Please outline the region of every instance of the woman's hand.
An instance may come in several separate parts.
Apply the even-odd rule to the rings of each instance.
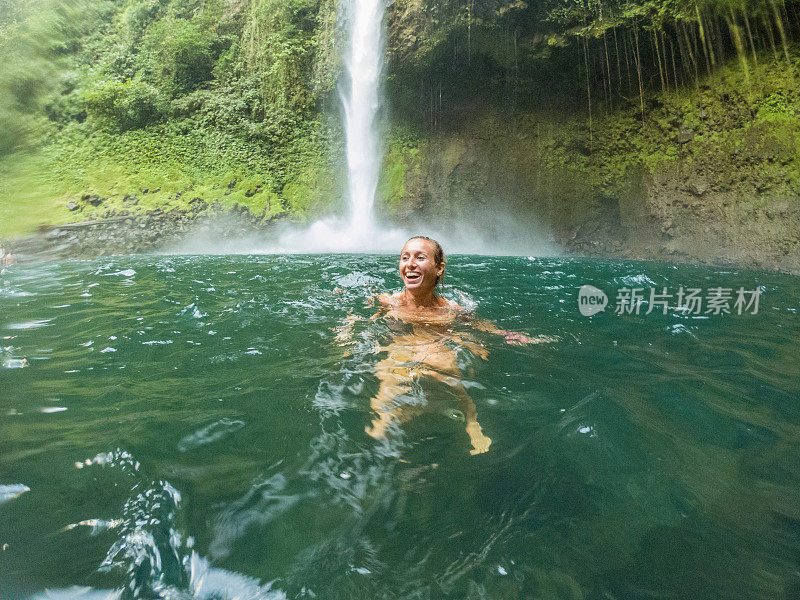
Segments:
[[[503,335],[505,342],[511,345],[523,345],[537,342],[534,339],[520,332],[506,331]]]
[[[332,329],[335,334],[335,339],[338,344],[343,345],[352,340],[354,324],[359,319],[357,315],[349,314],[344,320],[342,324]]]
[[[511,345],[520,345],[552,342],[558,341],[558,337],[545,336],[531,337],[523,333],[510,331],[504,331],[502,335],[507,343]]]

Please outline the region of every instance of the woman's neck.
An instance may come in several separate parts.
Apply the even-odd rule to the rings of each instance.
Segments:
[[[418,308],[428,308],[437,306],[437,299],[433,290],[422,293],[415,294],[405,289],[403,293],[403,303],[407,306]]]

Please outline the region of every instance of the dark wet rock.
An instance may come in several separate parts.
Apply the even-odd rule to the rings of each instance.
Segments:
[[[695,131],[691,129],[686,127],[682,127],[678,132],[676,137],[676,141],[681,144],[685,144],[693,140],[697,135]]]
[[[253,215],[246,206],[236,205],[234,209],[223,211],[217,201],[210,206],[201,197],[190,202],[191,209],[185,210],[176,208],[168,211],[159,208],[146,212],[133,213],[124,211],[104,219],[98,219],[41,228],[39,233],[15,240],[10,248],[24,260],[39,260],[69,258],[95,258],[105,255],[152,251],[170,245],[178,245],[185,235],[211,235],[221,237],[236,238],[265,231],[274,221],[265,212],[259,216]],[[283,218],[287,213],[283,213],[276,218]]]
[[[74,211],[79,209],[79,205],[78,205],[73,202],[68,202],[66,205],[67,209],[70,211]]]
[[[687,183],[686,190],[698,197],[702,197],[709,189],[708,183],[703,179],[698,177],[692,179]]]

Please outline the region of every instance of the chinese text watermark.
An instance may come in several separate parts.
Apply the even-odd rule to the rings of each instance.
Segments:
[[[677,290],[666,288],[622,287],[617,290],[614,305],[614,313],[618,315],[648,315],[656,311],[666,315],[669,309],[688,315],[758,314],[761,288],[750,290],[741,287],[737,289],[719,286],[704,289],[680,286]],[[579,310],[583,316],[590,316],[605,311],[610,301],[605,292],[591,285],[584,285],[579,289],[578,300]]]

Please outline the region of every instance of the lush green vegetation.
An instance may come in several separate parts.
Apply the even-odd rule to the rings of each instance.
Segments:
[[[617,196],[630,181],[679,163],[687,172],[713,160],[712,177],[725,187],[746,176],[762,188],[775,186],[787,193],[800,184],[796,123],[800,112],[798,40],[800,29],[798,1],[758,0],[746,3],[739,0],[550,0],[546,2],[463,2],[443,0],[435,5],[419,0],[400,0],[394,3],[392,60],[389,87],[396,118],[403,121],[402,134],[391,137],[384,184],[389,199],[402,191],[420,203],[431,190],[415,189],[413,174],[397,185],[398,175],[438,160],[437,172],[448,174],[465,155],[458,148],[477,143],[490,156],[497,156],[523,179],[543,172],[560,173],[590,185],[598,195]],[[430,178],[416,183],[426,188],[438,185]],[[531,181],[530,194],[539,192]],[[446,155],[454,147],[452,162]]]
[[[547,0],[540,2],[517,0],[441,0],[435,3],[422,0],[399,0],[393,4],[391,94],[405,116],[415,117],[434,127],[453,122],[447,106],[456,104],[455,114],[478,99],[514,114],[544,105],[585,111],[612,110],[635,102],[644,113],[645,95],[650,91],[666,92],[699,85],[701,80],[735,58],[747,78],[757,70],[761,51],[789,60],[792,42],[800,37],[800,2],[793,0]]]
[[[256,0],[250,3],[223,0],[130,0],[105,2],[36,0],[21,2],[0,1],[0,51],[5,56],[0,68],[0,146],[3,180],[0,184],[0,235],[25,231],[42,215],[49,214],[49,221],[82,218],[119,209],[135,210],[155,206],[180,206],[195,196],[229,206],[238,203],[265,217],[287,209],[300,218],[332,197],[330,152],[338,123],[325,112],[337,79],[335,4],[328,0]],[[81,210],[71,214],[65,204],[88,193],[108,198],[98,209],[80,204]],[[125,195],[139,195],[138,207],[122,204]]]
[[[184,206],[196,197],[225,206],[241,205],[266,218],[286,210],[298,220],[337,207],[342,146],[336,90],[344,41],[335,0],[0,0],[0,213],[0,236],[30,231],[37,223],[91,218],[112,211]],[[687,156],[688,147],[673,138],[679,128],[691,129],[707,153],[713,144],[732,145],[744,130],[732,111],[714,111],[714,127],[696,115],[729,102],[777,131],[797,117],[795,40],[800,39],[799,0],[587,0],[395,0],[388,11],[388,93],[391,121],[387,161],[381,188],[386,207],[394,214],[415,191],[411,181],[423,175],[427,140],[467,130],[489,114],[503,115],[509,124],[532,122],[547,113],[549,121],[563,124],[547,160],[583,166],[597,187],[613,185],[633,169]],[[79,201],[86,193],[108,198],[98,208]]]

